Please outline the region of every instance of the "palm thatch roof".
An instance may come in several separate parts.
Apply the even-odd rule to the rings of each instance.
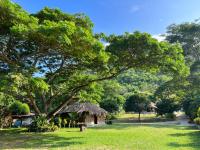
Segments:
[[[59,114],[68,113],[75,112],[79,114],[82,114],[83,112],[87,112],[91,115],[95,115],[100,116],[108,114],[106,113],[108,112],[98,106],[94,104],[88,103],[90,102],[82,103],[77,102],[73,104],[65,107],[63,109],[62,108],[60,112],[57,113]]]
[[[156,104],[152,102],[150,102],[149,107],[152,108],[157,108]]]
[[[15,119],[21,119],[25,118],[34,117],[36,115],[34,113],[30,113],[26,115],[12,115],[12,118]]]

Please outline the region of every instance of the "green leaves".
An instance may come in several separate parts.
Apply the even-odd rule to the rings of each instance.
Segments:
[[[146,110],[147,108],[148,101],[147,100],[144,96],[136,94],[137,95],[133,95],[128,98],[125,103],[125,106],[124,107],[126,112],[136,112],[141,113],[141,112]]]
[[[49,86],[44,80],[44,79],[36,77],[34,79],[33,77],[29,79],[29,83],[28,83],[33,91],[34,90],[35,90],[39,92],[47,92],[49,90]]]
[[[185,65],[184,58],[182,54],[182,50],[180,46],[178,45],[170,45],[169,43],[165,42],[159,42],[150,35],[146,33],[135,32],[131,34],[126,34],[118,36],[112,36],[108,37],[108,42],[111,44],[105,49],[109,52],[113,54],[115,58],[113,61],[113,63],[121,68],[125,67],[129,68],[142,69],[150,71],[151,70],[160,70],[166,73],[168,73],[176,75],[187,75],[188,73],[188,69]]]
[[[30,113],[30,109],[28,105],[25,103],[23,103],[19,101],[16,101],[10,105],[9,109],[13,116],[14,115],[26,115]]]
[[[199,44],[200,40],[200,26],[199,19],[198,21],[190,22],[179,24],[173,24],[168,27],[167,35],[166,39],[171,43],[180,43],[184,50],[184,54],[186,57],[187,63],[190,64],[194,62],[194,61],[198,61],[200,58],[199,56],[200,52],[199,50],[200,48]]]
[[[2,87],[0,90],[3,92],[8,93],[12,95],[13,93],[13,95],[17,94],[25,96],[27,95],[28,91],[31,91],[33,93],[38,93],[42,94],[43,92],[47,92],[49,89],[49,85],[46,83],[44,78],[34,77],[27,77],[23,75],[20,73],[14,73],[16,74],[11,74],[7,75],[3,78],[1,79],[3,79],[1,83]]]
[[[31,16],[26,12],[18,5],[13,3],[8,0],[1,0],[0,3],[0,31],[3,32],[8,31],[11,26],[19,24],[24,24],[28,25],[30,23],[36,23],[37,21],[37,19]]]
[[[83,97],[87,97],[88,93],[83,91],[95,82],[110,79],[131,68],[148,71],[167,73],[171,75],[177,75],[181,76],[187,74],[187,69],[185,66],[181,48],[177,45],[171,45],[166,42],[159,42],[146,33],[135,32],[131,34],[127,33],[117,36],[113,35],[106,37],[103,35],[95,36],[93,32],[93,25],[89,18],[83,14],[77,14],[73,15],[65,13],[58,9],[44,8],[36,14],[30,14],[22,9],[20,6],[7,0],[0,2],[0,72],[4,73],[0,78],[2,77],[3,89],[9,91],[14,97],[22,97],[29,100],[37,113],[41,113],[36,105],[40,105],[41,110],[49,111],[50,110],[59,110],[61,106],[65,105],[66,101],[79,94]],[[114,92],[121,85],[110,83],[110,86],[106,86],[105,95],[110,95],[109,99],[114,98],[117,102],[121,104],[124,98],[120,94],[116,96],[107,89],[111,88]],[[100,41],[100,37],[105,38],[110,45],[105,48]],[[98,93],[92,94],[92,99],[100,99],[101,95],[101,88]]]

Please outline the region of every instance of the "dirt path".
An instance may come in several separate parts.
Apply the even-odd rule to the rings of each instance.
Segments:
[[[176,112],[178,113],[175,113],[177,118],[176,119],[175,121],[170,121],[162,122],[158,122],[155,124],[168,125],[172,125],[187,126],[194,126],[196,125],[192,123],[188,123],[189,119],[185,114],[181,112]]]
[[[184,126],[194,126],[196,125],[192,123],[188,123],[189,119],[185,114],[181,113],[176,113],[177,118],[176,121],[177,121],[179,125]]]

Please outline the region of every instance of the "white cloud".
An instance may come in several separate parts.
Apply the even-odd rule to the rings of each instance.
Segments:
[[[110,45],[110,43],[104,42],[103,41],[103,45],[106,47]]]
[[[134,13],[140,10],[140,7],[137,5],[135,5],[131,7],[130,12],[133,13]]]
[[[164,41],[165,39],[165,38],[162,34],[159,34],[151,36],[159,41]]]

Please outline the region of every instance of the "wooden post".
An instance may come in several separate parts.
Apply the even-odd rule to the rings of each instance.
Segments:
[[[80,132],[81,132],[85,131],[86,127],[85,123],[78,123],[80,128]]]

